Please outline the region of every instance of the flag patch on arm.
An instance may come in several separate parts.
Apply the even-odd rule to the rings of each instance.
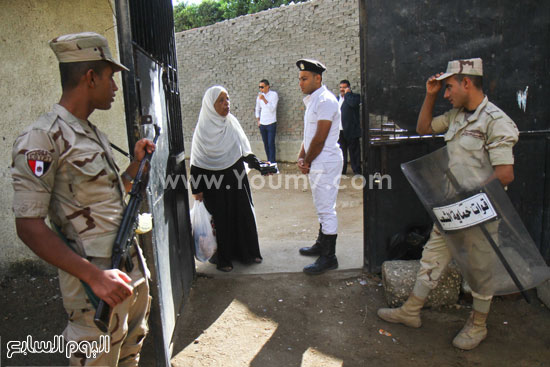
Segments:
[[[27,162],[32,172],[35,176],[39,178],[46,174],[51,164],[53,159],[51,153],[47,151],[43,150],[33,150],[26,153]]]

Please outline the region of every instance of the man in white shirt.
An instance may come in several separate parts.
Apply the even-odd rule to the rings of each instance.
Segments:
[[[271,91],[269,81],[264,79],[259,82],[259,93],[256,101],[255,114],[262,137],[268,162],[275,163],[276,161],[276,149],[275,145],[276,125],[277,118],[276,117],[276,110],[278,102],[278,95],[275,91]]]
[[[306,107],[304,119],[304,138],[298,158],[298,166],[303,174],[308,174],[315,206],[320,226],[318,238],[313,246],[300,248],[300,254],[307,256],[319,256],[315,263],[306,266],[303,270],[306,274],[317,275],[338,267],[338,263],[335,253],[338,221],[335,209],[343,162],[342,152],[338,144],[341,115],[337,98],[322,83],[322,73],[327,69],[323,64],[315,60],[302,59],[297,62],[299,70],[299,84],[303,93],[307,95],[304,99]]]

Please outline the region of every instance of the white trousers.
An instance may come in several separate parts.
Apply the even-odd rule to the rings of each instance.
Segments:
[[[314,160],[311,165],[309,174],[308,176],[312,192],[313,200],[316,210],[319,222],[322,226],[322,233],[328,235],[332,235],[337,234],[338,224],[337,215],[335,210],[338,191],[340,182],[343,163],[342,161],[330,162],[320,162],[318,163]]]

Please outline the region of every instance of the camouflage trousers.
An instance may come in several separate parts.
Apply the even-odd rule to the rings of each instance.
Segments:
[[[441,275],[451,260],[452,256],[451,252],[446,242],[445,238],[434,225],[428,241],[425,245],[422,253],[422,257],[420,261],[420,268],[417,274],[417,280],[430,289],[434,289],[437,285]],[[470,263],[481,279],[488,274],[484,271],[490,263],[496,259],[492,248],[482,248],[472,252]],[[472,297],[482,300],[491,300],[493,295],[483,295],[472,291]],[[491,281],[486,279],[482,280],[479,281]]]
[[[146,277],[141,276],[136,282],[131,282],[134,287],[132,295],[127,298],[112,310],[108,334],[104,334],[98,329],[93,321],[96,309],[67,309],[69,317],[69,322],[63,333],[65,340],[77,342],[87,341],[91,342],[95,341],[100,345],[103,335],[109,335],[109,353],[101,352],[89,358],[85,353],[79,352],[73,353],[70,358],[70,366],[138,366],[142,345],[148,330],[147,321],[150,309],[151,301],[149,294],[149,286]],[[136,279],[133,272],[141,272],[136,265],[131,275],[132,279]]]

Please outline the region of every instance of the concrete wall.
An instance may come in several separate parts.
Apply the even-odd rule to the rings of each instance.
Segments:
[[[14,218],[11,210],[13,193],[10,172],[12,143],[21,131],[41,114],[49,110],[52,104],[58,102],[61,92],[57,60],[47,44],[49,40],[62,34],[86,31],[94,31],[107,37],[113,53],[117,54],[113,13],[111,5],[108,0],[3,0],[0,15],[0,54],[2,58],[0,69],[0,129],[2,137],[0,141],[2,154],[0,158],[0,239],[0,276],[5,274],[11,264],[27,259],[37,258],[16,236],[14,225]],[[116,101],[110,111],[97,111],[89,119],[107,132],[114,143],[122,147],[127,147],[124,118],[123,94],[121,89],[117,93]],[[125,167],[124,157],[117,155],[120,165]],[[117,79],[120,88],[120,78]]]
[[[298,70],[294,62],[303,57],[318,59],[326,65],[328,70],[324,74],[324,84],[336,94],[339,80],[349,79],[354,90],[359,91],[360,79],[359,13],[357,0],[314,0],[310,2],[291,5],[237,18],[209,26],[178,33],[176,39],[182,111],[187,154],[190,154],[190,143],[200,109],[203,94],[210,86],[218,84],[227,88],[230,95],[232,112],[240,121],[251,142],[253,151],[264,159],[265,153],[254,115],[255,100],[258,92],[258,84],[261,79],[268,79],[272,87],[279,95],[277,138],[277,160],[295,161],[302,139],[304,106],[302,100],[304,96],[298,86]]]

